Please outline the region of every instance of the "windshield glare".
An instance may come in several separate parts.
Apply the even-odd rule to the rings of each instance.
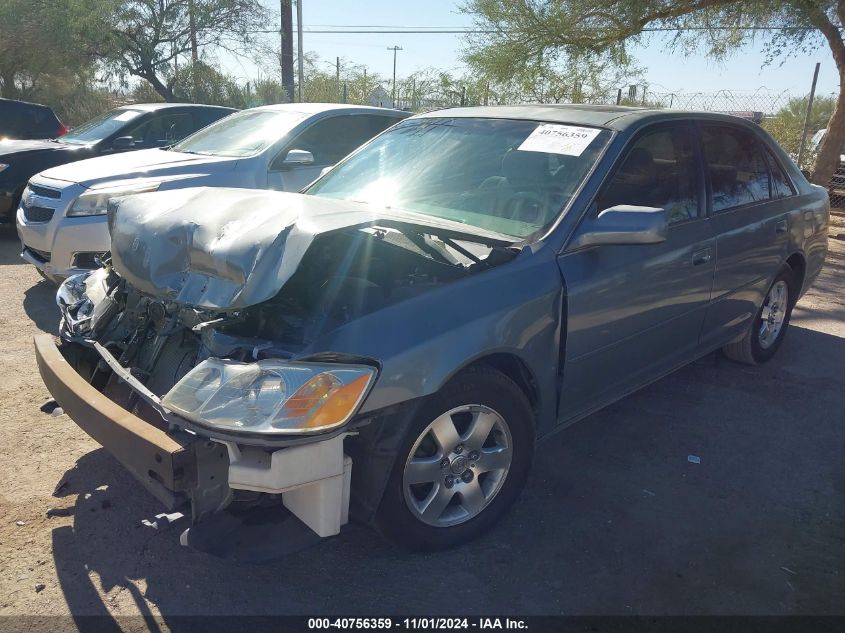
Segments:
[[[423,118],[403,122],[371,142],[312,186],[307,194],[358,201],[385,208],[394,208],[440,217],[519,238],[527,237],[552,222],[566,205],[610,138],[610,131],[573,125],[541,123],[535,121],[458,118]]]
[[[173,146],[172,150],[192,153],[216,156],[243,157],[258,154],[288,133],[299,123],[309,116],[307,113],[288,111],[256,110],[248,110],[230,115],[187,137]]]
[[[88,121],[72,129],[68,133],[57,139],[60,143],[75,144],[86,144],[98,142],[108,137],[142,114],[141,110],[122,109],[113,110]]]

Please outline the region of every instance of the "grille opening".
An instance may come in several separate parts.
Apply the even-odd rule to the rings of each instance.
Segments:
[[[38,223],[39,222],[43,223],[51,220],[55,211],[55,209],[37,206],[30,206],[24,203],[22,205],[24,217],[28,222]]]
[[[53,189],[36,185],[30,183],[28,186],[29,190],[35,195],[46,198],[55,199],[60,199],[62,193],[58,190]]]

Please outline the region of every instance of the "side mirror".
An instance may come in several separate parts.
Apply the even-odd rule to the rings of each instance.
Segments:
[[[132,149],[135,142],[133,136],[124,136],[113,139],[115,140],[112,143],[112,149],[119,150]]]
[[[570,248],[578,248],[599,245],[624,245],[660,243],[666,240],[668,232],[668,222],[665,210],[661,208],[626,205],[617,205],[600,212],[597,217],[583,223],[570,244]]]
[[[292,149],[287,154],[283,162],[283,166],[288,168],[292,167],[312,165],[315,160],[313,154],[307,150]]]

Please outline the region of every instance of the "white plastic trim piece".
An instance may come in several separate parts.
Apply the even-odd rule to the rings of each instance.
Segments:
[[[234,489],[242,489],[283,495],[283,504],[298,518],[322,538],[339,533],[340,527],[348,521],[348,514],[352,460],[343,453],[344,434],[328,440],[285,448],[269,453],[257,447],[239,446],[230,442],[224,442],[229,454],[229,486]]]

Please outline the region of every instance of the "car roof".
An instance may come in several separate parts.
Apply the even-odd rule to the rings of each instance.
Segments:
[[[333,111],[346,111],[350,113],[379,113],[383,114],[409,116],[411,113],[400,110],[394,109],[360,105],[329,103],[287,103],[283,104],[274,104],[255,107],[249,110],[267,110],[283,112],[286,111],[308,114],[318,114]]]
[[[157,103],[144,103],[128,104],[121,106],[115,109],[128,109],[148,112],[170,108],[190,108],[217,109],[235,112],[236,109],[228,107],[212,105],[188,103],[180,103],[161,102]]]
[[[23,101],[3,98],[0,98],[0,105],[2,105],[18,107],[22,106],[28,108],[34,108],[47,110],[52,111],[50,107],[46,105]]]
[[[732,115],[712,112],[690,111],[609,105],[569,104],[528,104],[524,105],[464,107],[432,111],[416,116],[415,118],[451,117],[470,118],[496,118],[538,121],[604,127],[620,131],[648,122],[686,118],[708,119],[733,123],[748,124],[744,119]]]

